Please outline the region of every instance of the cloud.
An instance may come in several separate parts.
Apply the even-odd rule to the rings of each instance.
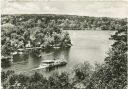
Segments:
[[[37,0],[39,1],[32,0],[34,1],[27,0],[29,1],[21,0],[20,1],[18,0],[12,1],[12,2],[5,0],[6,1],[2,1],[2,13],[5,14],[65,14],[78,15],[95,16],[99,16],[116,17],[128,17],[128,12],[127,10],[128,6],[128,2],[124,1],[120,2],[122,1],[111,1],[94,2],[87,0],[89,1],[41,1]]]
[[[11,3],[7,3],[6,7],[4,7],[4,10],[3,8],[2,13],[9,14],[19,14],[26,13],[26,14],[37,11],[38,10],[39,10],[38,6],[36,4],[32,3],[20,3],[15,2]]]
[[[33,2],[6,2],[6,5],[2,7],[2,13],[5,14],[38,14],[49,13],[53,13],[58,11],[59,10],[55,7],[52,7],[47,4],[47,3]]]

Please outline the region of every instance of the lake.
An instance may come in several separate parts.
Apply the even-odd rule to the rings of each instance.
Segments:
[[[88,30],[84,31],[82,30],[78,31],[68,30],[68,31],[70,35],[73,46],[71,48],[67,49],[56,49],[48,51],[45,51],[41,52],[41,58],[36,57],[32,54],[28,54],[24,55],[24,54],[14,58],[14,64],[10,67],[6,69],[11,69],[15,71],[16,73],[20,73],[24,72],[27,73],[31,73],[30,71],[35,68],[37,68],[40,64],[42,60],[58,58],[63,58],[68,61],[67,65],[53,70],[54,71],[62,72],[63,71],[69,71],[69,72],[73,69],[75,65],[88,61],[89,63],[93,65],[95,62],[102,63],[107,55],[107,51],[109,50],[110,46],[113,42],[114,41],[109,40],[110,36],[115,33],[113,32],[115,31],[96,31]],[[45,71],[41,72],[44,73],[44,72]],[[47,74],[49,74],[48,72]]]

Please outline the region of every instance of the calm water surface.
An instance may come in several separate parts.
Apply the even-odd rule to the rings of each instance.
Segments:
[[[102,63],[104,60],[105,56],[107,56],[107,54],[106,54],[110,47],[110,46],[113,42],[109,40],[110,36],[115,33],[113,32],[115,31],[68,31],[70,35],[72,42],[73,46],[69,49],[60,49],[52,50],[48,52],[41,52],[41,58],[38,58],[36,57],[32,54],[21,55],[17,57],[14,60],[14,64],[8,69],[12,69],[14,70],[18,73],[26,72],[27,73],[31,73],[30,71],[35,68],[37,68],[40,64],[42,60],[58,58],[63,58],[68,61],[68,63],[67,65],[54,70],[55,71],[61,72],[62,71],[71,71],[75,65],[88,61],[89,62],[93,65],[96,62]]]

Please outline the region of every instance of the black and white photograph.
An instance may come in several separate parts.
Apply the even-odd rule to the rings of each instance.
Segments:
[[[1,54],[1,82],[0,89],[128,89],[127,80],[127,69],[127,59],[128,51],[127,40],[128,18],[128,0],[1,0]]]

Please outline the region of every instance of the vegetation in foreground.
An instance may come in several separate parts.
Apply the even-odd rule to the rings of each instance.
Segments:
[[[108,53],[108,57],[105,58],[105,63],[100,65],[101,64],[96,64],[94,68],[88,63],[86,61],[84,64],[80,64],[80,65],[74,68],[74,75],[73,74],[69,74],[65,72],[60,74],[56,73],[51,76],[48,78],[43,77],[43,75],[38,73],[33,74],[32,76],[28,76],[20,74],[18,75],[13,72],[14,71],[2,72],[2,85],[4,89],[81,89],[79,88],[84,89],[126,89],[127,83],[127,26],[128,26],[127,22],[123,22],[123,23],[118,29],[117,27],[117,32],[110,38],[116,42],[112,45],[112,47]],[[70,75],[73,75],[72,79],[70,76]]]

